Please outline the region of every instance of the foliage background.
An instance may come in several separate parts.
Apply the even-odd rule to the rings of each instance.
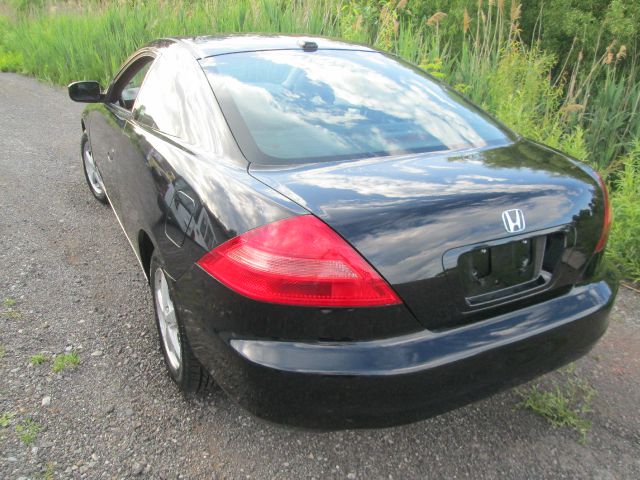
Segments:
[[[530,0],[523,4],[515,0],[94,0],[82,1],[12,0],[0,4],[0,70],[22,72],[60,85],[79,79],[99,79],[105,86],[128,54],[149,41],[163,36],[237,32],[282,32],[326,35],[369,44],[394,53],[418,65],[465,94],[521,134],[555,147],[596,167],[606,179],[612,191],[615,219],[607,254],[629,279],[640,281],[640,75],[637,70],[640,57],[640,3],[636,0]]]

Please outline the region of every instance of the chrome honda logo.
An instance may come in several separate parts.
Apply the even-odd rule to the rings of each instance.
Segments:
[[[523,213],[520,209],[510,209],[502,212],[502,218],[504,226],[507,232],[512,233],[522,232],[525,228],[525,221]]]

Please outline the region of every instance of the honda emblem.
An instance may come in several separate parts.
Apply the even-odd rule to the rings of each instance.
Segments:
[[[502,218],[504,226],[507,232],[512,233],[522,232],[525,228],[525,221],[523,213],[520,209],[510,209],[502,212]]]

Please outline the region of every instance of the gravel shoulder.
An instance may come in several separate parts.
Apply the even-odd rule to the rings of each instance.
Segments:
[[[576,363],[575,375],[591,384],[596,392],[588,418],[593,424],[584,444],[573,430],[555,427],[519,405],[521,397],[515,389],[438,417],[407,426],[377,430],[309,432],[266,423],[243,411],[217,389],[201,397],[184,397],[175,389],[164,369],[156,335],[148,287],[135,258],[110,209],[94,201],[84,182],[79,153],[81,106],[70,101],[65,91],[19,75],[0,73],[0,352],[0,478],[386,478],[640,478],[640,295],[622,288],[606,335],[589,355]],[[76,351],[80,363],[53,373],[52,356]],[[555,372],[535,383],[566,382],[566,373]],[[31,356],[44,353],[44,363],[31,366]]]

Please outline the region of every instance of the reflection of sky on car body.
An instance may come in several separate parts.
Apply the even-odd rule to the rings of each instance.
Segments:
[[[415,279],[429,278],[442,270],[442,253],[452,248],[506,235],[499,213],[516,205],[526,212],[527,226],[533,231],[552,225],[560,225],[571,219],[577,205],[588,205],[592,194],[580,181],[571,180],[554,170],[553,163],[538,159],[545,168],[539,168],[524,147],[512,146],[501,149],[470,152],[464,155],[426,154],[320,163],[285,167],[269,167],[251,168],[253,174],[328,222],[357,248],[392,283]]]
[[[283,159],[326,158],[352,155],[357,157],[415,152],[446,151],[483,147],[489,143],[506,141],[505,134],[496,126],[453,94],[435,82],[382,54],[365,52],[330,52],[266,51],[216,57],[211,66],[205,66],[213,83],[221,80],[259,150],[268,156]]]

